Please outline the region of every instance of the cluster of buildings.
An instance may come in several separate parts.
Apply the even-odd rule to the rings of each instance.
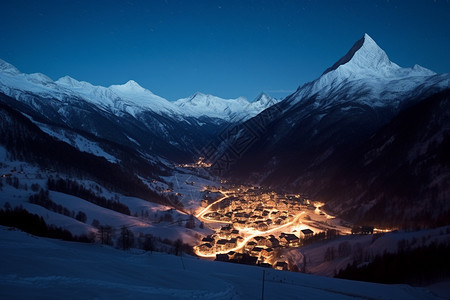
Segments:
[[[216,204],[211,208],[212,212],[205,214],[204,218],[214,221],[218,221],[232,224],[235,229],[251,228],[256,229],[261,231],[265,231],[278,226],[283,225],[291,221],[299,213],[304,209],[310,209],[314,210],[315,208],[308,200],[295,195],[288,195],[284,197],[280,197],[275,193],[265,193],[264,191],[256,189],[250,189],[243,191],[238,190],[239,197],[228,197],[227,199]],[[205,201],[202,206],[209,204]]]
[[[299,236],[293,233],[282,233],[278,236],[272,235],[265,236],[261,235],[255,236],[244,243],[244,238],[240,235],[240,231],[230,224],[222,227],[214,234],[206,237],[202,239],[202,244],[197,247],[198,251],[205,255],[216,255],[216,260],[227,261],[235,261],[239,262],[246,259],[248,264],[262,264],[268,267],[276,267],[278,260],[277,250],[282,247],[299,247],[301,238],[308,238],[315,233],[309,229],[304,229],[299,232]],[[281,270],[288,266],[282,264]]]
[[[256,189],[249,189],[244,191],[238,190],[239,197],[229,197],[211,207],[211,212],[207,213],[203,217],[212,221],[227,223],[210,236],[205,237],[197,248],[198,252],[204,255],[216,255],[216,260],[227,261],[235,261],[253,264],[258,264],[281,269],[287,269],[287,262],[278,260],[277,250],[281,247],[296,247],[300,245],[300,240],[311,236],[315,233],[308,228],[295,233],[282,233],[278,235],[264,235],[264,231],[276,228],[292,221],[303,209],[316,209],[306,200],[294,195],[280,197],[274,193],[266,193]],[[250,239],[244,235],[252,231],[247,229],[254,229],[256,233],[262,231],[261,235],[256,235]],[[245,229],[245,234],[241,233]]]

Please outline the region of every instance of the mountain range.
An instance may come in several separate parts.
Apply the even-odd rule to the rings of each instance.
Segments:
[[[0,92],[13,98],[8,104],[25,113],[40,124],[47,124],[48,130],[60,131],[62,127],[66,131],[75,130],[79,133],[92,135],[145,153],[149,155],[177,162],[191,160],[198,156],[198,150],[212,138],[218,129],[227,124],[246,120],[278,101],[263,93],[252,103],[243,98],[227,99],[197,93],[190,97],[173,102],[158,96],[131,80],[122,85],[113,85],[109,87],[95,86],[87,82],[79,81],[67,76],[54,81],[41,73],[29,74],[22,73],[9,63],[0,60]]]
[[[0,101],[3,105],[2,135],[14,140],[15,132],[7,121],[14,117],[14,124],[28,124],[21,130],[40,130],[53,139],[70,144],[75,150],[106,160],[108,164],[121,166],[138,177],[146,172],[137,166],[147,165],[153,171],[146,178],[158,178],[172,172],[172,163],[189,162],[201,155],[212,164],[210,171],[214,174],[237,183],[253,183],[287,191],[301,193],[326,204],[327,208],[352,221],[366,224],[409,227],[432,226],[442,223],[448,223],[450,186],[450,139],[449,98],[450,74],[437,74],[418,65],[408,68],[403,68],[390,61],[387,55],[369,35],[365,34],[347,53],[315,80],[302,85],[291,95],[280,101],[262,93],[252,103],[243,98],[225,99],[200,93],[172,102],[156,95],[131,80],[124,84],[107,87],[96,86],[67,76],[54,81],[42,74],[24,74],[8,63],[0,60]],[[11,148],[14,142],[5,138],[1,141]],[[86,142],[90,147],[80,145],[80,139]],[[112,171],[118,178],[120,171]]]

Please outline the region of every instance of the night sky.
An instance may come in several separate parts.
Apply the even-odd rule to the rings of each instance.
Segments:
[[[417,63],[438,73],[450,72],[450,1],[212,1],[40,1],[0,0],[0,58],[14,65],[25,73],[41,72],[55,80],[66,75],[97,85],[121,84],[133,78],[142,86],[169,100],[187,97],[198,91],[226,98],[242,96],[252,100],[263,91],[277,98],[290,94],[300,85],[316,78],[350,49],[354,42],[367,33],[386,51],[391,60],[403,67],[408,67]]]

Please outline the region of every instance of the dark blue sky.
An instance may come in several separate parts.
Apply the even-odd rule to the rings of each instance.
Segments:
[[[353,43],[367,32],[387,53],[391,60],[404,67],[417,63],[438,73],[450,72],[450,1],[212,1],[44,1],[0,0],[2,15],[0,19],[0,57],[27,73],[41,72],[55,80],[66,75],[98,85],[123,84],[131,78],[158,95],[170,100],[187,97],[197,91],[225,98],[244,96],[252,101],[262,90],[277,98],[286,96],[300,85],[316,78],[349,50]]]

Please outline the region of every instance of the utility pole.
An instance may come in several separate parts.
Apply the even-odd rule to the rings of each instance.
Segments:
[[[262,292],[261,299],[264,300],[264,288],[265,274],[265,270],[263,270],[262,283]]]

